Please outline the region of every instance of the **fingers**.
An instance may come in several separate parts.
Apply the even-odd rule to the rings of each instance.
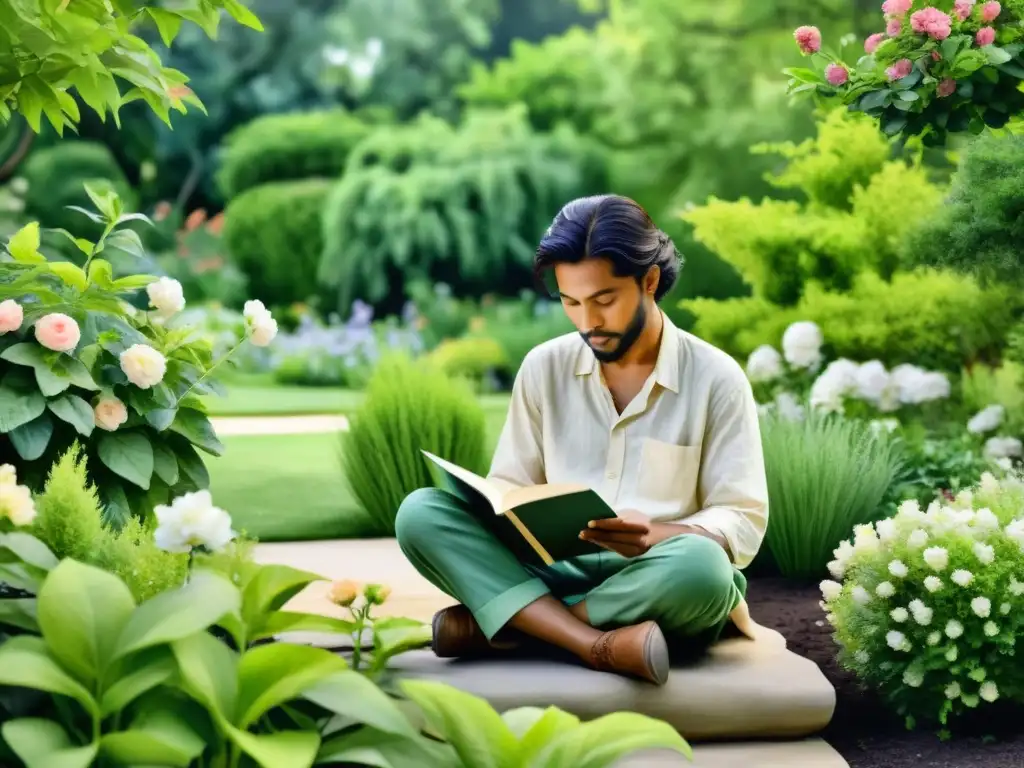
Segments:
[[[625,557],[637,557],[647,551],[646,547],[625,544],[613,542],[607,543],[593,539],[593,543],[607,550]]]
[[[590,529],[594,529],[603,531],[627,532],[632,533],[647,533],[649,529],[649,525],[646,521],[634,520],[619,518],[606,519],[590,521],[588,525]]]
[[[642,533],[632,532],[616,532],[590,529],[581,532],[580,537],[585,540],[596,542],[630,544],[642,545],[645,540],[646,532]]]

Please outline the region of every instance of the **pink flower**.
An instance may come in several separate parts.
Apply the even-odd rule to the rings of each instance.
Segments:
[[[128,415],[127,409],[123,401],[113,396],[104,396],[94,405],[94,418],[96,426],[107,431],[115,431],[127,421]]]
[[[931,54],[931,58],[935,61],[940,61],[941,59],[941,54],[937,51],[932,51]]]
[[[889,37],[896,37],[902,32],[902,22],[898,19],[891,19],[887,22],[886,33]]]
[[[898,61],[887,69],[886,73],[890,81],[898,80],[910,74],[913,68],[913,64],[910,59],[905,58]]]
[[[23,307],[12,299],[8,299],[0,303],[0,335],[15,331],[20,328],[24,318]]]
[[[993,0],[982,5],[981,15],[982,20],[987,23],[995,20],[1000,14],[1002,9],[1000,3]]]
[[[993,27],[982,27],[976,34],[975,41],[979,47],[990,45],[995,41],[996,33]]]
[[[79,327],[74,319],[62,313],[50,313],[39,319],[35,325],[35,337],[40,344],[49,349],[60,352],[68,352],[72,350],[78,345],[81,335]]]
[[[870,54],[874,52],[885,38],[885,33],[874,33],[865,40],[864,47],[866,53]]]
[[[845,67],[831,62],[826,68],[825,73],[826,78],[829,83],[834,86],[840,86],[846,83],[850,77],[848,71]]]
[[[957,87],[957,82],[953,79],[948,78],[941,80],[936,89],[937,94],[941,99],[952,95],[955,91]]]
[[[915,32],[927,34],[935,40],[945,40],[951,33],[951,19],[949,15],[933,7],[929,7],[911,14],[911,26]]]
[[[820,50],[822,40],[820,31],[817,27],[811,26],[801,26],[795,30],[794,37],[801,51],[805,54],[811,54]]]
[[[965,20],[970,17],[976,0],[956,0],[954,6],[954,12],[961,21]]]
[[[887,16],[898,17],[902,17],[909,11],[912,6],[912,0],[885,0],[882,6],[882,10]]]

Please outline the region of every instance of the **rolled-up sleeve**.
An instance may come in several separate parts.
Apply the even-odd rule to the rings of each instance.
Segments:
[[[768,518],[768,493],[764,459],[756,401],[748,383],[731,387],[720,397],[713,397],[710,404],[699,475],[699,496],[701,508],[695,513],[677,522],[699,527],[725,538],[734,564],[740,568],[746,567],[754,559],[764,540]]]
[[[541,409],[535,380],[538,375],[537,361],[532,354],[526,357],[515,378],[509,407],[487,478],[504,491],[516,488],[546,483],[543,456]]]

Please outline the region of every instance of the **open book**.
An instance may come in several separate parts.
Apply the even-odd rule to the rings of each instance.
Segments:
[[[581,485],[549,484],[518,488],[504,492],[485,478],[427,452],[421,451],[440,470],[445,489],[465,500],[482,521],[522,562],[538,565],[547,565],[581,555],[605,551],[594,543],[580,540],[579,535],[591,520],[614,518],[616,514],[594,490]]]

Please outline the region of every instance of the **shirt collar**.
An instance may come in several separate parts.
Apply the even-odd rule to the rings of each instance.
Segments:
[[[664,388],[678,394],[680,389],[680,332],[662,310],[663,329],[657,361],[653,372],[655,382]],[[599,362],[588,345],[581,340],[575,372],[577,376],[589,375],[599,371]]]

